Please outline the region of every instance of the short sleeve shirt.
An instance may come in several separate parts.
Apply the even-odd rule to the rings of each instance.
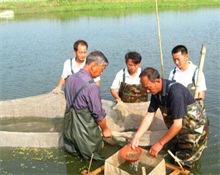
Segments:
[[[64,80],[65,79],[69,76],[72,75],[72,70],[73,72],[73,73],[77,73],[78,71],[84,67],[86,59],[80,66],[80,67],[77,66],[75,60],[75,58],[73,58],[71,59],[69,59],[64,62],[63,71],[61,76]],[[100,81],[100,76],[96,78],[93,80],[96,82]],[[72,68],[71,65],[71,61],[72,59]]]
[[[193,76],[196,68],[198,67],[195,65],[190,61],[189,62],[189,66],[186,71],[182,71],[177,67],[176,67],[171,71],[168,79],[171,80],[175,80],[175,81],[180,83],[184,85],[186,87],[191,83],[192,83]],[[199,92],[203,91],[205,91],[207,90],[205,77],[203,72],[202,72],[200,84],[198,90]],[[195,75],[195,83],[197,80],[198,68]]]
[[[166,96],[168,85],[173,81],[171,81],[163,79],[162,80],[163,85],[162,94],[160,93],[151,96],[150,104],[148,110],[148,112],[156,112],[159,106],[167,107],[168,109],[168,115],[172,115],[173,119],[183,118],[187,113],[187,106],[196,102],[194,98],[188,89],[181,84],[180,83],[176,83],[171,86],[168,93],[167,98]]]
[[[133,77],[131,77],[129,73],[127,68],[125,68],[125,83],[128,84],[133,85],[133,84],[137,85],[141,84],[140,81],[140,80],[139,76],[141,72],[141,68],[138,68],[136,75]],[[123,81],[123,69],[121,70],[117,73],[113,82],[111,86],[111,89],[115,89],[118,93],[121,84]]]

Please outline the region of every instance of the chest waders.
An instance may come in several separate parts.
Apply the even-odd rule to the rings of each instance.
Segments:
[[[196,85],[195,80],[196,71],[198,70],[198,67],[196,67],[193,74],[192,81],[189,85],[188,83],[187,89],[188,88],[192,95],[195,96],[195,89]],[[204,104],[204,100],[202,99],[196,99],[196,100],[201,107],[203,111],[204,115],[206,115],[205,106]],[[176,66],[173,71],[173,74],[172,81],[176,81],[174,79],[176,71]]]
[[[64,116],[64,131],[63,135],[64,139],[64,150],[69,153],[75,156],[79,155],[83,157],[85,159],[90,159],[92,154],[94,155],[94,159],[98,160],[102,158],[102,141],[101,132],[97,124],[93,118],[89,110],[90,109],[74,109],[72,106],[69,111],[66,110]],[[84,84],[78,91],[73,99],[74,100],[71,100],[69,94],[67,94],[68,98],[73,105],[73,103],[80,92],[90,84],[94,82],[93,80]],[[69,90],[66,91],[69,92]]]
[[[195,86],[196,88],[195,80],[195,76],[196,72],[198,69],[198,67],[196,67],[193,74],[192,78],[192,82],[191,83],[187,85],[187,87],[193,96],[195,96]],[[174,79],[176,71],[176,67],[177,68],[176,66],[173,71],[173,74],[172,81],[176,81]]]
[[[70,60],[70,63],[71,75],[75,73],[74,72],[72,66],[72,57]],[[67,79],[70,75],[69,75],[65,78],[65,82]]]
[[[192,168],[197,160],[200,159],[202,153],[207,143],[207,119],[205,115],[203,115],[203,111],[200,105],[196,102],[195,103],[187,106],[187,114],[182,119],[182,128],[174,139],[175,140],[177,144],[175,148],[176,148],[176,155],[180,160],[181,163],[185,166]],[[165,123],[168,128],[169,129],[173,123],[173,119],[171,113],[170,115],[169,109],[166,105],[166,101],[165,102],[165,107],[160,107],[162,113],[164,118]],[[166,100],[167,100],[168,93],[169,95],[169,90],[172,85],[172,83],[168,86],[166,94]]]
[[[145,88],[143,88],[141,84],[139,85],[131,84],[133,85],[125,83],[125,69],[123,69],[123,83],[122,81],[120,87],[119,92],[119,96],[123,102],[128,103],[129,103],[146,102],[148,99],[148,94]]]

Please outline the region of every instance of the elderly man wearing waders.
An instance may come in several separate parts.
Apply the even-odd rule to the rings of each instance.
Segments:
[[[160,138],[150,149],[149,153],[153,156],[157,156],[166,143],[171,143],[174,147],[174,151],[176,156],[179,160],[182,165],[192,168],[200,157],[207,143],[207,120],[200,105],[196,101],[188,89],[179,83],[160,78],[158,71],[153,68],[145,68],[140,75],[142,85],[148,92],[152,94],[148,111],[146,115],[143,119],[134,137],[131,142],[131,146],[134,148],[139,145],[139,140],[152,123],[154,115],[158,108],[160,108],[162,114],[166,125],[168,129],[167,133]]]
[[[89,54],[86,59],[86,63],[84,67],[76,73],[70,76],[67,80],[64,89],[66,101],[66,109],[64,117],[64,147],[65,151],[73,155],[77,155],[81,156],[85,159],[90,159],[93,153],[93,158],[97,160],[102,158],[102,137],[111,137],[112,135],[111,131],[108,127],[106,123],[106,114],[102,106],[100,93],[99,86],[95,83],[93,79],[101,75],[104,70],[108,64],[108,60],[102,52],[98,51],[94,51]]]

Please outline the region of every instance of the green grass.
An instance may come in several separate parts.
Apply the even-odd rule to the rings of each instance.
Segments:
[[[17,14],[26,14],[56,12],[78,11],[106,9],[106,10],[113,9],[121,9],[150,8],[155,7],[155,0],[33,0],[9,0],[4,2],[0,2],[0,11],[7,10],[9,9],[14,11],[16,15]],[[220,0],[158,0],[158,7],[163,8],[169,7],[170,8],[196,7],[207,6],[214,6],[212,7],[220,6]]]

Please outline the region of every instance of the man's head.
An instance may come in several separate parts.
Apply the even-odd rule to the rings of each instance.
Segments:
[[[141,73],[140,76],[139,76],[143,87],[147,90],[147,92],[152,94],[154,95],[160,92],[161,90],[162,92],[162,78],[161,80],[160,75],[156,69],[149,67],[145,68]]]
[[[83,40],[78,40],[73,44],[74,54],[76,58],[76,61],[79,62],[84,62],[86,58],[87,54],[88,46],[87,42]]]
[[[93,79],[94,78],[95,78],[99,76],[103,73],[104,70],[107,66],[109,64],[107,59],[103,53],[99,51],[94,51],[92,52],[87,56],[86,61],[86,65],[84,66],[84,70],[85,68],[89,72]]]
[[[174,65],[175,63],[177,67],[178,66],[179,69],[184,71],[185,70],[187,69],[188,65],[188,61],[189,55],[188,57],[188,52],[187,48],[183,45],[178,45],[172,49],[172,54]]]
[[[125,58],[125,62],[127,66],[128,71],[131,75],[132,74],[136,73],[138,68],[139,68],[141,63],[142,57],[139,53],[135,52],[128,52],[127,54],[126,52]]]

